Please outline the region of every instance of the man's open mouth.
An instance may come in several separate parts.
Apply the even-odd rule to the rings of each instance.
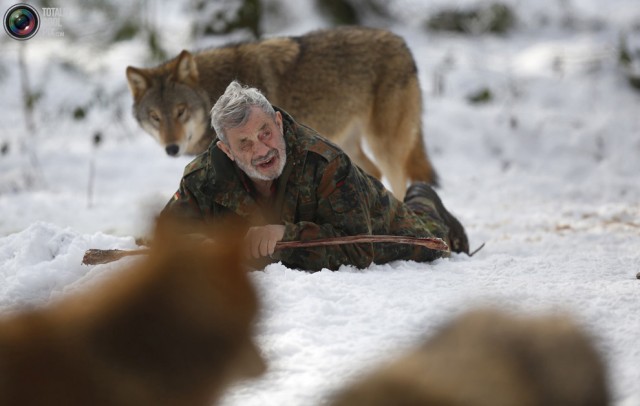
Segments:
[[[275,162],[276,161],[276,157],[273,157],[258,165],[260,167],[264,169],[270,168]]]
[[[269,155],[266,160],[260,161],[253,165],[262,169],[267,169],[273,166],[275,163],[278,156],[277,151],[273,151],[268,154]]]

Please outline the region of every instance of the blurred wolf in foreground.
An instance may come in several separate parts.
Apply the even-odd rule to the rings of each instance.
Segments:
[[[395,195],[402,200],[408,180],[437,184],[437,176],[428,158],[423,140],[421,119],[422,103],[416,64],[404,40],[388,31],[367,28],[345,27],[336,29],[316,31],[299,37],[274,38],[211,49],[192,54],[185,50],[177,57],[155,68],[143,69],[128,67],[126,72],[130,89],[134,98],[133,113],[142,128],[156,138],[169,155],[198,154],[206,150],[215,135],[209,121],[209,113],[214,103],[232,80],[260,89],[271,102],[287,111],[299,122],[309,126],[340,145],[356,164],[375,177],[386,176]],[[378,166],[368,159],[362,148],[362,137],[367,141]]]
[[[444,406],[607,406],[609,397],[604,364],[587,336],[570,321],[562,317],[514,318],[493,310],[477,310],[461,317],[446,326],[420,348],[372,374],[336,396],[331,406],[367,405],[372,406],[412,406],[419,405]]]
[[[166,224],[159,223],[151,255],[100,286],[43,309],[27,311],[0,320],[0,405],[105,405],[209,405],[217,399],[228,383],[241,377],[258,376],[266,367],[252,340],[252,323],[257,312],[257,297],[246,272],[241,266],[240,244],[215,246],[181,241],[172,237],[174,230]]]

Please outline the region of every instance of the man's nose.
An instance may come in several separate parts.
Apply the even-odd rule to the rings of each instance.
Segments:
[[[271,148],[261,140],[259,140],[253,145],[255,145],[254,150],[254,155],[258,157],[262,157],[266,155],[270,150]]]

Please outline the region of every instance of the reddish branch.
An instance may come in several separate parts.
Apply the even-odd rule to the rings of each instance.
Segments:
[[[422,246],[433,250],[444,251],[449,251],[449,248],[445,242],[438,238],[422,238],[406,236],[376,235],[360,235],[354,236],[338,237],[305,241],[296,241],[280,242],[276,243],[276,250],[284,249],[313,247],[360,243],[391,243],[408,244]],[[127,250],[111,249],[104,250],[100,249],[90,249],[85,252],[82,263],[88,265],[106,264],[120,259],[127,256],[148,254],[149,250],[147,247],[142,249]]]

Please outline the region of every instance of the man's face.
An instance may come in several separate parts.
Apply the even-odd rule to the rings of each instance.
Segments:
[[[228,146],[222,142],[218,142],[218,147],[248,175],[252,180],[270,181],[280,177],[286,162],[286,147],[283,134],[282,117],[278,111],[274,120],[259,108],[253,106],[248,120],[244,126],[226,130]]]

